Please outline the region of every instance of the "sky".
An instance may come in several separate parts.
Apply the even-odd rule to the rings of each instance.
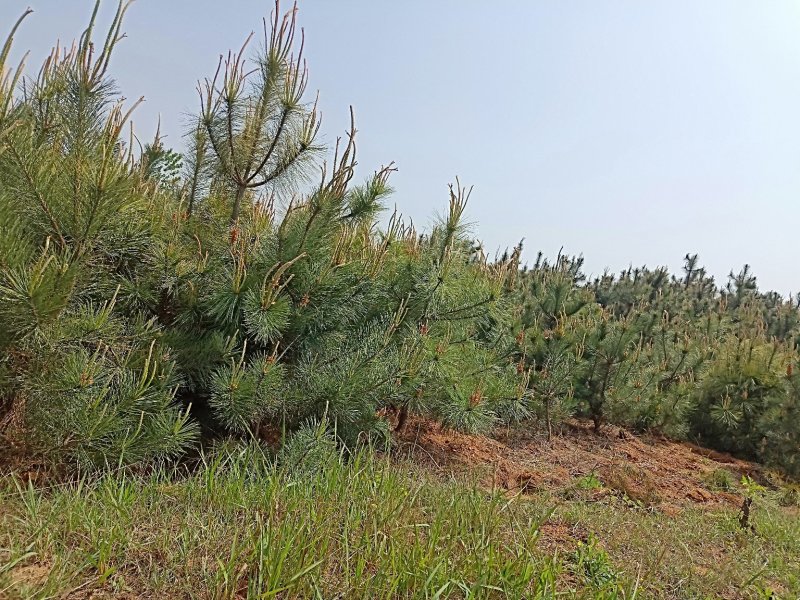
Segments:
[[[472,0],[299,0],[299,24],[305,31],[311,90],[320,90],[323,140],[330,144],[347,129],[350,104],[357,115],[359,178],[393,160],[397,166],[390,202],[422,228],[447,207],[447,184],[456,178],[474,187],[467,213],[475,234],[492,254],[525,239],[525,257],[532,262],[537,252],[583,254],[588,274],[645,264],[679,270],[686,252],[696,253],[718,283],[747,262],[754,268],[761,288],[787,293],[800,291],[800,261],[797,256],[800,212],[800,9],[798,1],[680,0],[507,0],[501,3]],[[123,29],[129,36],[116,49],[111,71],[126,98],[146,97],[134,115],[135,128],[144,139],[152,136],[160,116],[166,143],[180,150],[189,117],[198,111],[197,81],[213,73],[220,53],[237,48],[252,30],[261,35],[261,19],[273,9],[268,0],[138,0],[130,7]],[[64,45],[80,34],[91,12],[94,0],[1,0],[0,27],[2,37],[26,6],[35,9],[15,39],[15,57],[30,49],[28,72],[34,72],[57,39]],[[104,0],[100,21],[107,24],[117,3]]]

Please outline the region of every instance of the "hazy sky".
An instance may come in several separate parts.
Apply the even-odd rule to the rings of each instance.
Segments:
[[[800,261],[797,256],[800,219],[800,3],[795,1],[675,0],[582,1],[356,0],[299,0],[299,22],[305,29],[312,88],[320,90],[325,140],[332,141],[348,124],[348,105],[356,107],[361,176],[393,159],[400,169],[393,179],[397,208],[423,226],[447,204],[447,184],[457,176],[476,187],[467,213],[491,251],[526,239],[527,258],[532,261],[538,248],[554,256],[563,244],[566,252],[585,254],[587,271],[620,270],[630,263],[679,267],[686,251],[697,252],[717,281],[749,261],[763,287],[786,293],[800,290]],[[197,111],[196,80],[213,73],[219,53],[238,47],[251,30],[261,31],[261,19],[273,6],[266,0],[136,0],[123,27],[129,37],[118,48],[111,69],[128,99],[144,95],[148,101],[135,114],[136,129],[145,137],[152,134],[159,113],[170,145],[180,148],[185,115]],[[16,50],[31,49],[30,68],[33,72],[56,39],[71,40],[83,29],[93,0],[1,0],[0,9],[2,36],[29,3],[35,11],[18,35]],[[116,3],[106,0],[101,11],[105,24]]]

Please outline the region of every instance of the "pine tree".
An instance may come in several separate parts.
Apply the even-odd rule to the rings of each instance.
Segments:
[[[229,220],[233,226],[239,218],[243,201],[248,193],[261,188],[278,186],[302,178],[304,166],[320,148],[314,144],[320,126],[315,105],[309,108],[303,102],[309,74],[303,59],[303,39],[296,55],[292,54],[296,32],[296,5],[281,18],[277,0],[268,29],[265,21],[265,51],[256,57],[256,68],[251,71],[245,63],[244,53],[251,38],[247,38],[239,53],[229,53],[226,59],[221,58],[215,74],[198,88],[202,99],[200,122],[205,131],[203,142],[208,144],[209,150],[199,148],[201,155],[211,150],[216,158],[217,175],[235,191]]]
[[[548,440],[552,435],[553,423],[561,421],[575,412],[574,400],[575,382],[578,364],[575,348],[582,332],[576,330],[575,324],[580,321],[579,316],[588,306],[591,300],[590,295],[579,287],[582,277],[580,270],[582,259],[559,256],[552,266],[540,254],[531,270],[524,269],[520,275],[517,292],[519,317],[515,326],[517,347],[517,369],[526,375],[528,394],[532,402],[532,412],[544,417]]]
[[[318,183],[305,192],[303,166],[318,153],[314,141],[319,123],[314,107],[302,103],[308,75],[301,61],[302,47],[293,59],[296,9],[279,18],[276,4],[263,55],[256,58],[259,69],[246,71],[241,53],[229,55],[215,77],[205,83],[199,126],[192,134],[187,183],[193,213],[177,225],[173,277],[160,314],[168,339],[189,382],[183,398],[208,407],[214,421],[224,429],[250,435],[272,425],[288,430],[326,414],[342,440],[350,444],[364,434],[387,435],[386,424],[376,413],[384,407],[398,411],[401,426],[409,411],[434,415],[450,426],[473,430],[487,429],[518,401],[517,377],[500,340],[505,330],[490,327],[490,320],[503,320],[502,285],[506,272],[475,258],[461,220],[469,193],[459,185],[451,188],[449,211],[428,235],[421,235],[395,215],[383,232],[376,223],[390,189],[388,182],[394,166],[382,167],[362,185],[352,185],[356,156],[356,131],[352,109],[350,131],[336,144],[332,163],[323,165]]]
[[[163,214],[158,195],[144,176],[144,168],[121,137],[132,107],[125,109],[106,70],[113,50],[121,37],[120,28],[127,4],[121,2],[99,52],[92,41],[97,5],[82,39],[70,50],[55,49],[35,79],[22,79],[20,70],[4,77],[0,93],[0,223],[0,348],[4,357],[0,371],[4,409],[3,430],[20,432],[31,447],[91,464],[134,462],[180,454],[196,437],[196,429],[173,399],[180,382],[156,324],[143,312],[130,309],[126,290],[133,286],[132,269],[146,270],[149,260],[148,249]],[[3,69],[10,49],[10,37],[0,56]]]
[[[522,265],[522,244],[491,261],[472,237],[464,217],[471,191],[455,180],[444,215],[423,233],[395,214],[382,224],[394,165],[381,167],[359,185],[353,182],[356,163],[356,121],[328,154],[317,142],[319,115],[305,93],[309,81],[295,6],[282,16],[278,5],[265,27],[264,50],[246,63],[245,48],[221,61],[214,76],[199,85],[201,103],[183,155],[165,146],[159,135],[143,146],[128,128],[132,106],[124,105],[108,72],[128,3],[122,2],[102,43],[93,44],[97,6],[81,39],[69,50],[55,49],[34,79],[6,66],[17,21],[0,55],[0,435],[54,459],[96,466],[141,463],[181,456],[203,436],[275,437],[276,430],[289,434],[284,459],[303,462],[308,444],[319,445],[308,465],[326,459],[337,445],[389,439],[391,426],[402,429],[414,414],[436,419],[444,426],[480,433],[498,424],[543,419],[549,437],[555,424],[571,415],[592,420],[596,429],[606,422],[689,437],[797,472],[797,344],[800,340],[800,299],[761,291],[748,266],[719,288],[693,254],[686,254],[682,274],[640,266],[586,281],[580,257],[559,256],[551,265],[540,253],[531,269]]]

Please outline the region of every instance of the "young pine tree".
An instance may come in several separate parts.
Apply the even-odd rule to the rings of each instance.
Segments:
[[[0,179],[0,396],[3,400],[0,427],[6,437],[41,452],[90,464],[119,464],[179,455],[196,437],[196,429],[174,399],[180,382],[157,324],[144,312],[130,305],[127,292],[152,263],[150,248],[164,217],[162,198],[146,179],[142,165],[122,136],[131,108],[124,107],[107,72],[112,51],[121,38],[120,28],[127,4],[120,4],[103,43],[96,45],[93,38],[97,5],[81,40],[69,50],[54,49],[35,79],[23,79],[20,69],[9,73],[6,67],[11,36],[0,53]]]

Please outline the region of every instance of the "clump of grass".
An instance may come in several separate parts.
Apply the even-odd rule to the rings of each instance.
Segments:
[[[585,501],[590,499],[595,492],[604,488],[603,483],[594,471],[573,481],[569,486],[565,488],[563,494],[566,499],[571,500],[580,500]]]
[[[778,502],[781,506],[788,507],[800,507],[800,488],[793,486],[788,486],[783,489],[778,498]]]
[[[731,473],[726,469],[718,468],[705,475],[705,482],[709,489],[716,491],[732,491],[735,487],[735,481]]]
[[[589,474],[584,476],[577,480],[576,487],[583,490],[593,490],[602,489],[603,485],[596,473],[592,472]]]
[[[650,474],[646,471],[631,464],[620,464],[611,466],[605,476],[606,486],[616,491],[624,497],[639,505],[650,506],[657,504],[661,501],[660,493]]]
[[[595,536],[590,534],[588,541],[579,543],[573,555],[576,574],[581,578],[594,590],[614,590],[618,585],[619,574],[613,566],[607,553],[599,544]]]

